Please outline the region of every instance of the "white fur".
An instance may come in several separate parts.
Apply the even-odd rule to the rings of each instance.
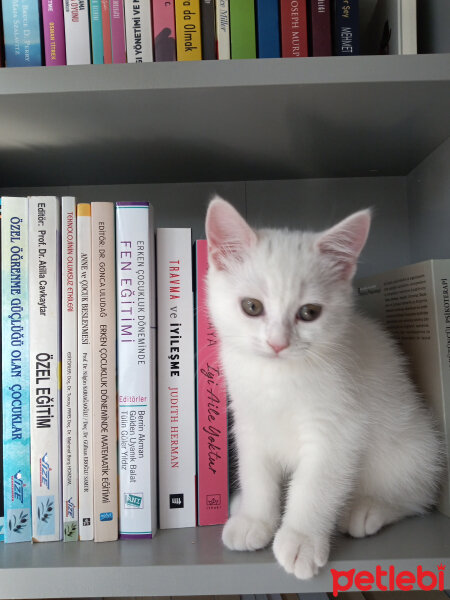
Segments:
[[[224,240],[222,255],[220,238],[236,228],[245,233],[244,220],[222,200],[214,200],[209,208],[206,229],[210,243],[210,265],[208,277],[209,310],[221,339],[221,355],[229,391],[239,463],[240,497],[223,531],[223,542],[233,550],[255,550],[273,542],[273,551],[281,566],[301,579],[312,577],[327,562],[331,535],[336,527],[357,537],[373,534],[382,526],[405,516],[423,512],[435,502],[441,469],[440,444],[429,413],[407,376],[405,361],[396,346],[378,324],[355,312],[351,282],[355,264],[368,232],[370,214],[364,211],[345,221],[342,227],[356,234],[339,236],[339,225],[322,234],[282,230],[248,231],[240,245],[234,234],[232,253]],[[321,317],[311,322],[295,321],[296,310],[307,302],[323,306]],[[241,299],[247,297],[263,301],[265,315],[249,318],[241,308]],[[280,506],[280,485],[287,478],[289,483],[283,515]],[[268,343],[289,346],[277,354]],[[338,237],[337,252],[329,246]],[[225,212],[227,224],[219,220]],[[346,261],[346,269],[338,268]]]

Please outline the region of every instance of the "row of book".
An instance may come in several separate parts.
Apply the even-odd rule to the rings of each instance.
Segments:
[[[123,537],[153,537],[158,527],[166,528],[225,523],[228,516],[228,458],[226,392],[218,357],[216,332],[208,318],[204,282],[208,266],[206,240],[196,241],[193,261],[190,229],[157,229],[155,235],[152,209],[148,202],[101,202],[76,204],[74,197],[2,197],[1,245],[3,466],[4,534],[6,542],[26,541],[83,540],[108,541]],[[193,302],[193,264],[196,278],[196,319]],[[156,325],[158,329],[158,367],[156,371]],[[155,237],[156,243],[157,280],[155,276]]]
[[[22,66],[125,63],[157,61],[173,61],[320,56],[340,55],[347,56],[360,54],[360,33],[359,0],[73,0],[69,1],[57,0],[3,0],[2,4],[5,63],[7,67]],[[368,31],[375,31],[375,40],[369,53],[411,53],[417,51],[416,30],[416,0],[379,0],[373,16],[374,25]]]

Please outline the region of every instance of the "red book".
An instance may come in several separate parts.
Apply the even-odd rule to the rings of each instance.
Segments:
[[[280,0],[281,29],[282,47],[282,57],[304,57],[308,56],[307,21],[307,17],[306,0],[300,0],[293,2],[290,0]]]
[[[102,24],[103,38],[104,60],[104,64],[112,64],[112,49],[111,38],[110,15],[110,0],[101,0],[102,12]]]
[[[312,56],[330,56],[333,54],[332,47],[331,21],[330,0],[311,0],[311,18],[310,41],[311,52]]]

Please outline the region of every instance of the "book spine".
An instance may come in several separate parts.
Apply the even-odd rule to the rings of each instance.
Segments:
[[[110,0],[101,0],[102,18],[103,51],[103,56],[104,64],[112,64],[112,53],[111,34],[110,11]]]
[[[214,60],[217,58],[216,53],[216,44],[215,21],[216,17],[215,12],[215,0],[202,0],[201,5],[201,32],[202,54],[203,60]]]
[[[175,18],[174,0],[153,0],[152,4],[153,16],[153,32],[154,58],[156,62],[169,61],[177,61],[176,50],[176,41]]]
[[[258,37],[258,58],[276,58],[281,56],[280,37],[279,8],[278,0],[256,0],[257,29]]]
[[[194,365],[193,346],[193,297],[192,292],[191,229],[157,229],[157,274],[158,354],[159,494],[160,528],[190,527],[196,525],[196,507],[195,407]]]
[[[155,347],[155,287],[153,210],[147,201],[137,202],[118,202],[116,206],[116,244],[118,361],[119,471],[120,523],[120,537],[125,538],[150,538],[155,535],[157,526],[156,394]]]
[[[152,25],[151,4],[150,0],[134,0],[131,2],[125,2],[125,23],[127,46],[127,59],[129,63],[153,62],[152,32]]]
[[[54,65],[66,65],[65,38],[63,2],[64,0],[42,0],[42,14],[44,38],[45,56],[45,63],[47,66]]]
[[[60,205],[56,196],[29,197],[29,287],[30,321],[29,325],[30,369],[31,464],[32,486],[33,542],[56,541],[61,539],[61,439],[60,390],[59,381],[60,357]]]
[[[256,58],[256,41],[255,18],[254,0],[229,0],[230,12],[231,57],[233,59],[241,59]]]
[[[123,0],[110,0],[110,16],[111,32],[112,54],[112,63],[117,64],[126,63],[126,47],[125,34],[124,9]]]
[[[224,524],[228,517],[228,463],[227,406],[226,385],[219,355],[219,341],[217,332],[208,316],[206,277],[208,269],[207,240],[198,240],[196,244],[196,283],[197,301],[196,305],[197,325],[197,472],[198,525]]]
[[[28,243],[28,198],[2,197],[1,238],[2,335],[2,367],[3,467],[4,511],[5,520],[4,542],[30,541],[32,536],[31,486],[30,457],[29,371],[29,342]]]
[[[359,36],[359,7],[358,0],[335,0],[334,23],[334,36],[335,42],[334,53],[338,56],[344,56],[359,55],[360,51]]]
[[[220,60],[227,60],[231,58],[230,29],[230,21],[229,0],[215,0],[216,10],[216,26],[217,48],[217,58]]]
[[[40,0],[17,0],[13,2],[11,1],[2,2],[3,20],[3,27],[5,50],[6,67],[42,66],[42,46],[40,20]]]
[[[3,28],[3,13],[1,7],[0,8],[0,68],[2,68],[5,66],[5,62],[4,47],[5,46]]]
[[[331,56],[333,52],[332,46],[331,23],[331,19],[330,0],[311,0],[310,18],[311,24],[310,37],[311,35],[311,54],[314,56]]]
[[[101,0],[90,0],[90,28],[91,38],[92,60],[93,64],[103,64],[104,60],[103,55],[103,35],[102,12],[102,7]]]
[[[66,57],[67,65],[86,64],[91,64],[90,36],[89,15],[88,5],[86,0],[64,0],[64,19],[65,27]]]
[[[307,19],[306,0],[298,0],[298,2],[292,2],[289,0],[280,0],[281,30],[282,57],[288,58],[303,57],[308,56],[308,42]]]
[[[82,203],[77,205],[77,267],[78,279],[77,283],[78,299],[78,430],[79,466],[79,540],[93,540],[94,536],[93,519],[93,462],[92,415],[93,411],[92,386],[91,316],[92,308],[92,279],[91,211],[90,204]]]
[[[61,362],[62,366],[61,382],[62,392],[62,449],[63,457],[62,461],[63,469],[63,534],[64,541],[78,541],[78,416],[77,403],[78,373],[77,340],[77,265],[76,258],[77,254],[76,231],[76,203],[74,197],[62,197],[61,204],[61,294],[62,358]]]
[[[2,368],[0,368],[0,388],[1,392],[0,397],[0,542],[4,542],[4,494],[3,471],[3,422],[2,399],[3,392],[2,391]],[[2,253],[1,246],[1,196],[0,199],[0,258]],[[1,342],[1,334],[2,324],[0,318],[0,344]],[[0,44],[2,43],[2,29],[0,29]],[[1,301],[1,278],[0,281],[0,306],[2,306]],[[2,23],[1,10],[0,11],[0,28],[2,27]],[[1,61],[1,47],[0,50],[0,66],[2,66]]]
[[[200,0],[175,0],[175,5],[177,56],[177,61],[185,61],[202,60],[201,30]]]

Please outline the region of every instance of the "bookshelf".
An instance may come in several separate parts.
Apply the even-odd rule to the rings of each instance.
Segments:
[[[375,223],[358,272],[362,275],[427,258],[449,256],[450,200],[450,54],[409,56],[299,59],[205,63],[85,66],[2,70],[0,74],[0,194],[62,193],[75,195],[82,201],[149,198],[154,205],[158,226],[193,226],[194,237],[202,237],[204,210],[209,197],[215,190],[231,200],[255,224],[323,228],[350,212],[368,205],[375,207]],[[374,569],[377,564],[415,571],[418,564],[434,570],[441,561],[450,566],[450,520],[438,514],[406,520],[387,528],[371,539],[336,538],[328,566],[313,580],[301,583],[277,566],[270,550],[243,554],[226,550],[220,542],[220,527],[162,531],[151,542],[63,543],[0,545],[0,598],[41,598],[303,592],[331,591],[332,581],[329,569]],[[445,587],[450,587],[450,571],[447,567]]]

